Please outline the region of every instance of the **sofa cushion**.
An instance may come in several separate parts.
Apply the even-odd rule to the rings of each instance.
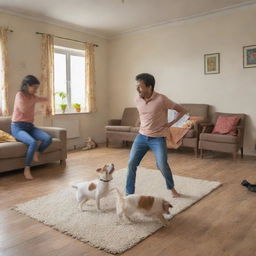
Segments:
[[[61,140],[57,138],[53,138],[52,140],[52,144],[44,151],[44,153],[48,153],[53,152],[59,150],[63,149],[62,148],[62,142]]]
[[[238,116],[224,116],[220,115],[217,120],[213,131],[212,133],[217,134],[226,134],[233,135],[233,136],[237,135],[237,125],[240,119],[240,117]]]
[[[205,104],[181,104],[183,103],[179,104],[182,105],[187,111],[190,115],[191,116],[198,116],[203,117],[203,120],[206,120],[208,116],[208,113],[209,105]]]
[[[185,138],[193,138],[195,134],[195,130],[193,129],[191,129],[186,133]]]
[[[224,135],[208,133],[201,133],[200,136],[200,140],[205,141],[217,142],[222,143],[228,143],[235,144],[239,142],[239,138],[236,136],[228,135]]]
[[[124,110],[121,122],[122,127],[123,126],[137,126],[139,121],[139,114],[137,108],[125,108],[125,110]]]
[[[26,151],[27,151],[27,147],[24,143],[18,142],[3,142],[5,143],[0,143],[0,159],[10,158],[14,158],[25,157]],[[55,138],[53,138],[52,143],[46,150],[45,153],[49,152],[53,152],[61,149],[62,147],[61,141],[59,139]],[[37,143],[40,144],[40,142]]]
[[[132,127],[131,126],[130,131],[134,133],[138,133],[140,128],[141,127]]]
[[[11,117],[0,117],[0,130],[2,130],[10,134],[11,132]]]
[[[126,132],[130,132],[130,128],[132,127],[129,126],[107,126],[105,127],[106,131],[113,131]]]

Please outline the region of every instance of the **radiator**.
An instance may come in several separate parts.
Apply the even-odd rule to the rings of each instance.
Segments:
[[[80,137],[80,122],[79,118],[75,117],[66,116],[62,116],[60,117],[55,117],[53,121],[52,122],[52,126],[57,127],[65,128],[67,131],[67,139],[72,139]]]

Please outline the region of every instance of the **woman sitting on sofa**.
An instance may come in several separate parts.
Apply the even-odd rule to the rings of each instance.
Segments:
[[[17,140],[22,142],[28,146],[25,162],[24,175],[26,179],[33,179],[33,176],[31,174],[30,168],[32,161],[38,162],[40,155],[52,142],[52,138],[48,134],[34,126],[33,122],[34,120],[34,116],[35,104],[39,102],[47,104],[48,100],[49,99],[41,97],[35,96],[40,83],[38,79],[35,76],[29,75],[22,80],[20,91],[16,94],[13,113],[12,118],[11,130],[12,134]],[[47,106],[46,110],[48,115],[51,112]],[[41,141],[40,145],[37,149],[37,141]]]

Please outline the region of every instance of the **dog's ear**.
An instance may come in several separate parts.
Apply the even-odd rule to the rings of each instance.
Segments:
[[[113,168],[110,170],[109,174],[112,174],[114,171],[115,169],[113,164]]]
[[[111,174],[114,172],[115,168],[111,168],[113,169],[108,173]]]
[[[98,168],[97,170],[96,168],[96,172],[102,172],[102,168]]]

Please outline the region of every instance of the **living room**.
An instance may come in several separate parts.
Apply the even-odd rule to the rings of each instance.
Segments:
[[[13,139],[0,142],[0,192],[1,240],[0,255],[105,255],[119,253],[123,255],[206,255],[253,255],[255,251],[255,215],[251,209],[254,202],[255,192],[256,128],[255,96],[256,68],[256,1],[234,0],[215,1],[161,0],[129,0],[43,1],[14,1],[0,0],[1,110],[0,129]],[[103,210],[96,209],[97,203],[91,200],[79,209],[75,196],[77,183],[98,180],[109,181],[128,197],[135,192],[128,185],[127,171],[133,168],[131,158],[136,162],[143,159],[138,168],[135,194],[163,198],[171,204],[167,228],[157,220],[148,220],[120,223],[114,209],[117,193],[113,192],[101,200]],[[51,137],[51,145],[40,154],[38,163],[34,157],[30,168],[27,146],[15,133],[12,125],[17,122],[17,97],[23,81],[29,74],[39,80],[27,86],[36,84],[36,96],[47,98],[47,105],[37,104],[33,113],[33,124]],[[149,135],[144,125],[150,120],[145,109],[157,97],[162,97],[169,109],[175,109],[178,116],[172,118],[170,110],[164,117],[168,123],[162,125],[169,135]],[[150,143],[151,138],[166,138],[167,147],[166,154],[178,196],[169,192],[166,172],[162,171],[158,153]],[[147,138],[148,153],[136,159],[134,148],[141,134]],[[233,120],[234,133],[216,131]],[[188,116],[181,128],[172,124],[182,120]],[[114,164],[115,171],[105,166],[109,162]],[[87,190],[96,191],[96,187],[89,186]],[[105,169],[107,176],[102,177]],[[161,113],[155,113],[158,119]]]

